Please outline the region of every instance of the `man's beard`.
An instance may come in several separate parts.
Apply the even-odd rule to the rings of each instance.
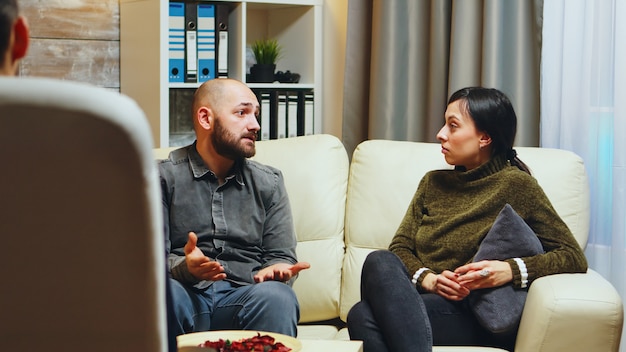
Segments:
[[[255,155],[256,150],[254,144],[252,146],[242,145],[241,140],[246,135],[237,136],[224,128],[221,124],[219,119],[214,119],[215,129],[212,139],[212,143],[217,153],[224,157],[234,160],[242,158],[249,158]],[[248,132],[253,139],[256,134],[253,132]]]

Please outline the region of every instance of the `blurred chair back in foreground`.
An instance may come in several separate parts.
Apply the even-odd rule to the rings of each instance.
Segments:
[[[3,282],[0,291],[0,351],[134,351],[166,351],[165,270],[161,211],[157,172],[152,153],[152,138],[144,114],[132,100],[117,93],[79,83],[37,78],[0,78],[0,148],[3,166],[0,175],[0,228],[1,254],[0,276]]]

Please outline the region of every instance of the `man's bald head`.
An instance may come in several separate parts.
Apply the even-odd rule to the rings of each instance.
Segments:
[[[202,106],[206,106],[210,108],[218,108],[220,104],[228,94],[229,88],[240,86],[247,88],[242,82],[232,79],[221,79],[213,79],[205,82],[195,91],[193,102],[193,111],[195,111]]]
[[[194,121],[194,128],[198,122],[196,114],[200,108],[205,107],[211,110],[214,114],[218,114],[225,106],[227,104],[231,103],[231,100],[236,99],[244,92],[244,94],[253,94],[249,88],[242,82],[234,79],[222,78],[205,81],[196,91],[193,98],[192,110]]]

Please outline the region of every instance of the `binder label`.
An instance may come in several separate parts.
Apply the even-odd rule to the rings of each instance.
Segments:
[[[219,31],[219,47],[218,52],[219,56],[218,61],[218,73],[219,77],[228,77],[228,31]]]

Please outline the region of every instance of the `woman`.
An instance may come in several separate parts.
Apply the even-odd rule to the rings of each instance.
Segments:
[[[450,97],[445,115],[445,123],[437,135],[446,162],[454,166],[454,170],[431,171],[424,176],[387,251],[373,251],[364,262],[361,285],[361,300],[349,312],[347,322],[351,339],[364,341],[364,351],[430,351],[433,345],[480,345],[513,349],[517,330],[494,333],[482,328],[472,312],[466,297],[474,290],[511,284],[516,288],[523,288],[539,277],[557,273],[587,271],[586,259],[570,230],[558,215],[525,164],[518,158],[512,146],[515,138],[517,119],[510,100],[501,91],[479,87],[460,89]],[[471,262],[478,248],[500,211],[509,203],[537,235],[545,253],[529,257]]]

